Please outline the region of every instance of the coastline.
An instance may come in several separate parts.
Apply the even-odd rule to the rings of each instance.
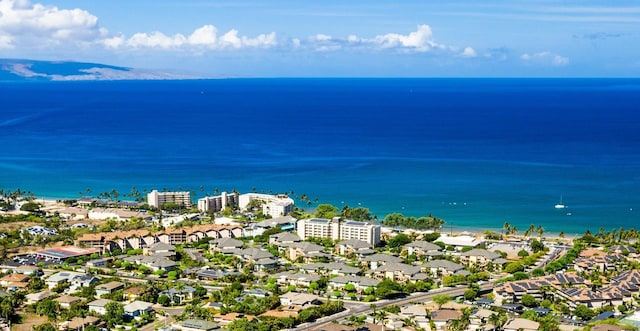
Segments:
[[[448,225],[445,219],[445,224],[440,231],[435,231],[444,234],[457,236],[462,235],[481,236],[487,231],[503,234],[504,230],[503,228],[480,227]],[[563,238],[559,237],[560,232],[546,231],[542,237],[548,240],[554,240],[571,241],[576,238],[581,236],[585,233],[565,233]],[[69,198],[36,197],[35,201],[43,204],[45,208],[63,207],[64,205],[60,201],[71,199]],[[405,232],[403,231],[427,233],[431,230],[417,230],[402,228],[391,228],[382,224],[379,220],[374,222],[381,225],[383,229],[393,229],[393,231]],[[520,233],[515,233],[508,237],[524,239],[526,237]],[[538,238],[538,235],[531,235],[530,238]]]

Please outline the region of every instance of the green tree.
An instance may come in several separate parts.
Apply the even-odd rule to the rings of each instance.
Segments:
[[[521,296],[521,304],[527,307],[537,307],[539,303],[538,302],[531,294],[525,294]]]
[[[43,324],[42,324],[35,326],[33,330],[36,331],[57,331],[56,327],[55,327],[50,323],[45,323]]]
[[[585,321],[592,319],[596,314],[596,312],[589,308],[585,305],[581,304],[577,306],[576,307],[573,313],[573,314],[578,317]]]
[[[393,249],[402,247],[402,246],[411,242],[411,240],[408,235],[407,235],[403,233],[399,233],[387,241],[387,244],[389,248]]]
[[[163,294],[159,296],[158,295],[157,303],[163,306],[169,306],[171,300],[168,295]]]
[[[117,302],[110,302],[105,305],[105,313],[103,316],[103,318],[109,327],[112,328],[116,325],[120,325],[123,321],[124,315],[124,310],[123,305]]]
[[[442,306],[443,305],[452,300],[452,299],[449,295],[443,294],[438,294],[433,297],[433,302],[437,304],[439,310]]]
[[[59,303],[50,298],[46,298],[38,303],[36,306],[36,313],[40,315],[41,316],[47,316],[50,321],[55,321],[56,319],[56,313],[59,308]]]
[[[314,214],[315,217],[321,218],[330,219],[336,216],[337,214],[338,208],[330,204],[319,204],[316,208],[316,210]]]

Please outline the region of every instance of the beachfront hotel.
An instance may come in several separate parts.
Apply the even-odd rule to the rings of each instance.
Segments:
[[[190,192],[186,191],[176,192],[158,192],[156,189],[147,194],[147,199],[148,205],[156,208],[160,208],[166,203],[174,203],[178,205],[186,207],[190,207],[192,203],[190,196]]]
[[[197,203],[197,207],[200,212],[218,212],[223,210],[229,207],[238,206],[239,202],[239,194],[234,192],[235,193],[228,194],[227,192],[223,192],[219,195],[215,196],[209,196],[202,198],[198,199]]]
[[[275,217],[285,216],[293,211],[294,204],[294,200],[285,195],[281,194],[276,195],[253,193],[247,193],[239,195],[238,193],[227,194],[225,191],[221,195],[210,197],[205,197],[198,200],[198,210],[201,212],[218,212],[223,210],[228,207],[237,206],[241,211],[246,211],[252,201],[260,201],[263,214]]]
[[[354,239],[366,242],[374,247],[380,243],[380,231],[381,227],[367,222],[359,222],[347,220],[343,221],[336,217],[332,219],[322,219],[316,218],[299,220],[297,223],[297,232],[299,237],[304,240],[310,237],[319,238],[329,238],[333,240],[345,240]]]

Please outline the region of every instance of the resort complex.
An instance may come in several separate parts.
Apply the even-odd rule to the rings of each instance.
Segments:
[[[542,230],[519,235],[505,223],[508,234],[487,231],[483,233],[438,233],[442,221],[432,217],[420,218],[427,230],[383,226],[370,218],[362,219],[363,211],[351,212],[326,205],[307,211],[294,207],[294,200],[284,195],[224,193],[199,199],[196,207],[191,205],[189,192],[153,192],[146,203],[134,204],[92,199],[23,202],[36,204],[34,211],[9,210],[2,213],[4,259],[1,264],[0,303],[2,323],[65,330],[156,330],[407,330],[617,330],[637,328],[640,323],[640,257],[636,231],[622,229],[612,232],[587,233],[579,238],[545,237]],[[27,220],[31,226],[12,230],[8,225]],[[12,200],[0,197],[8,206],[17,203]]]

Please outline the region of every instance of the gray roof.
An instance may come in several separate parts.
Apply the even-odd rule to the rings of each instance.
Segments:
[[[408,275],[411,275],[416,274],[420,272],[421,268],[420,266],[414,266],[403,263],[389,262],[383,266],[376,269],[375,268],[375,272],[382,271],[389,271],[393,272],[398,271]]]
[[[338,245],[350,246],[357,250],[360,249],[365,249],[373,247],[368,243],[368,242],[360,240],[354,239],[347,239],[349,240],[344,240],[338,243]]]
[[[299,268],[303,270],[315,271],[322,269],[330,271],[336,271],[349,274],[361,272],[360,268],[354,267],[341,263],[333,262],[328,263],[313,263],[301,265]]]
[[[256,226],[266,228],[270,228],[285,224],[294,223],[298,220],[290,216],[281,216],[283,217],[278,217],[270,219],[267,219],[256,224]]]
[[[201,330],[205,331],[214,329],[218,329],[221,327],[216,323],[205,320],[199,319],[188,319],[181,322],[180,321],[180,326],[192,329]]]
[[[108,299],[98,299],[88,303],[88,306],[103,307],[104,307],[109,303],[115,301]]]
[[[333,283],[340,284],[349,284],[347,283],[357,284],[360,286],[373,287],[377,286],[381,281],[368,277],[360,276],[339,276],[330,279],[329,281]]]
[[[274,258],[273,253],[272,255],[269,251],[262,249],[256,248],[250,247],[252,248],[247,248],[242,251],[242,255],[245,256],[249,256],[253,259],[255,260],[267,258]]]
[[[161,242],[157,242],[153,244],[149,247],[150,252],[151,251],[165,251],[163,250],[171,251],[175,251],[175,246],[173,246],[173,245]]]
[[[362,259],[362,261],[369,262],[394,262],[398,263],[402,262],[402,259],[398,257],[386,254],[375,254],[373,255],[367,256]]]
[[[494,252],[483,249],[472,249],[470,250],[462,253],[461,256],[467,256],[465,257],[474,256],[482,256],[488,259],[492,260],[497,259],[502,257],[498,254]]]
[[[463,270],[464,266],[461,265],[447,260],[435,260],[427,262],[423,265],[423,266],[427,268],[442,268],[446,270],[454,272],[459,270]]]
[[[223,238],[219,238],[214,240],[209,241],[212,242],[216,247],[229,249],[230,248],[242,248],[243,244],[243,242],[239,240],[227,237]]]
[[[276,234],[270,235],[270,239],[272,239],[279,243],[284,242],[300,242],[301,238],[296,234],[295,234],[288,232],[282,232]]]
[[[441,247],[432,243],[425,241],[414,241],[403,246],[407,247],[411,247],[418,248],[424,251],[440,251]]]
[[[319,252],[325,251],[324,250],[324,246],[309,242],[301,242],[297,243],[294,243],[288,246],[291,247],[300,248],[304,253]]]

